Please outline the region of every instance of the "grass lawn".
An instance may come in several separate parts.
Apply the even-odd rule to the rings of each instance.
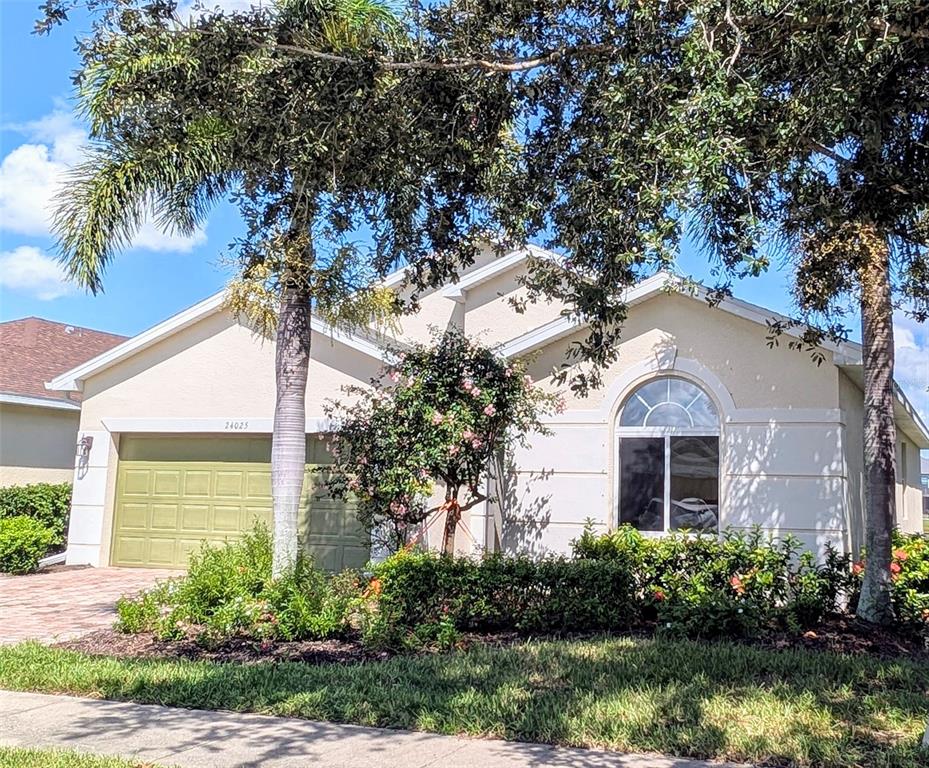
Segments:
[[[850,766],[926,766],[929,757],[917,747],[929,713],[929,664],[796,650],[776,651],[736,645],[648,639],[603,638],[581,641],[547,641],[500,648],[479,647],[450,655],[427,655],[360,664],[311,665],[295,663],[241,665],[175,660],[118,660],[47,648],[31,643],[0,649],[0,688],[77,694],[195,708],[238,710],[360,724],[550,743],[790,765]]]
[[[158,768],[152,764],[118,758],[89,755],[72,751],[48,749],[27,749],[6,747],[0,746],[0,768]]]

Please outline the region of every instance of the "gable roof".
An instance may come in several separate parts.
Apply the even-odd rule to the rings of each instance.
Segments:
[[[178,313],[159,324],[130,338],[77,366],[63,372],[46,383],[47,389],[68,392],[80,392],[86,379],[112,366],[207,317],[225,309],[226,291],[221,291]],[[313,315],[311,322],[312,329],[376,359],[387,360],[388,353],[382,346],[365,334],[340,330]]]
[[[0,402],[45,407],[78,409],[80,396],[69,396],[67,392],[50,392],[45,387],[45,382],[125,341],[128,337],[34,317],[0,323],[0,347],[3,351],[3,360],[0,366]]]

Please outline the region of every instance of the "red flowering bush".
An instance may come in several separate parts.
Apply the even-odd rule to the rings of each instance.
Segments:
[[[451,551],[460,512],[483,499],[482,482],[491,459],[511,441],[524,441],[527,433],[544,430],[540,418],[559,408],[559,398],[534,386],[520,361],[508,361],[493,350],[469,339],[456,329],[436,334],[431,344],[395,352],[395,360],[369,388],[346,387],[351,403],[331,403],[328,410],[336,428],[329,438],[334,460],[329,486],[334,497],[355,499],[359,521],[376,542],[395,550],[407,543],[420,524],[432,513],[446,513],[445,549]],[[444,485],[445,504],[429,508],[435,481]]]
[[[575,557],[588,560],[625,562],[636,577],[636,593],[645,598],[641,617],[655,620],[661,630],[694,637],[759,635],[774,629],[802,630],[817,625],[825,615],[838,610],[849,589],[849,559],[830,550],[821,564],[793,538],[773,539],[757,529],[746,533],[728,532],[721,537],[674,534],[658,538],[648,538],[626,525],[611,534],[596,536],[589,530],[575,542]]]
[[[890,568],[893,585],[893,605],[898,622],[908,628],[929,635],[929,537],[918,534],[904,534],[894,531],[893,550]],[[864,556],[861,561],[855,564],[853,571],[856,578],[856,585],[860,587],[860,578],[864,568]]]

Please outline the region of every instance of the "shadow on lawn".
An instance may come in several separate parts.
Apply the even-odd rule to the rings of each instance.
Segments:
[[[782,651],[764,651],[725,644],[647,641],[602,640],[571,643],[541,643],[503,649],[478,648],[468,653],[395,658],[385,662],[318,666],[290,663],[247,666],[153,661],[105,662],[79,675],[70,690],[95,690],[110,698],[198,708],[255,711],[294,717],[448,733],[464,732],[522,741],[623,748],[704,757],[743,756],[780,765],[794,761],[822,765],[920,765],[915,740],[894,748],[900,724],[925,720],[929,669],[912,663]],[[357,728],[347,740],[342,729],[321,723],[280,722],[267,744],[257,742],[229,718],[184,711],[155,709],[127,720],[92,710],[69,730],[75,738],[90,729],[127,744],[151,739],[155,747],[159,731],[185,727],[182,749],[205,751],[240,738],[257,751],[255,762],[294,755],[338,765],[338,755],[366,748],[379,756],[372,765],[391,765],[409,753],[456,766],[444,758],[440,741],[424,733],[400,734]],[[589,768],[621,764],[592,753],[558,752],[533,744],[531,765]],[[507,745],[494,746],[505,766]],[[688,766],[684,759],[668,765]]]

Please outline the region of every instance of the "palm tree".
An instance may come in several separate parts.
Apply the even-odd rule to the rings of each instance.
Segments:
[[[373,280],[401,262],[414,263],[437,244],[463,240],[473,223],[465,214],[475,208],[505,114],[496,104],[488,120],[472,125],[477,141],[450,159],[448,148],[470,137],[452,130],[456,109],[480,110],[466,75],[418,74],[410,79],[357,65],[363,58],[392,56],[410,45],[400,19],[383,0],[280,0],[272,7],[227,16],[217,11],[183,24],[157,4],[141,3],[129,10],[121,0],[95,21],[93,33],[80,47],[83,63],[78,80],[80,109],[89,122],[93,144],[86,161],[72,171],[58,201],[54,225],[62,260],[73,278],[94,293],[102,289],[105,267],[130,241],[148,214],[162,227],[192,234],[217,202],[229,198],[237,205],[248,231],[234,246],[241,271],[233,296],[276,300],[276,400],[272,445],[274,573],[284,572],[297,556],[297,525],[305,465],[305,398],[309,369],[312,311],[317,310],[359,321],[359,305],[390,311],[397,307],[372,288]],[[373,245],[368,248],[351,243],[359,229],[368,229]]]

